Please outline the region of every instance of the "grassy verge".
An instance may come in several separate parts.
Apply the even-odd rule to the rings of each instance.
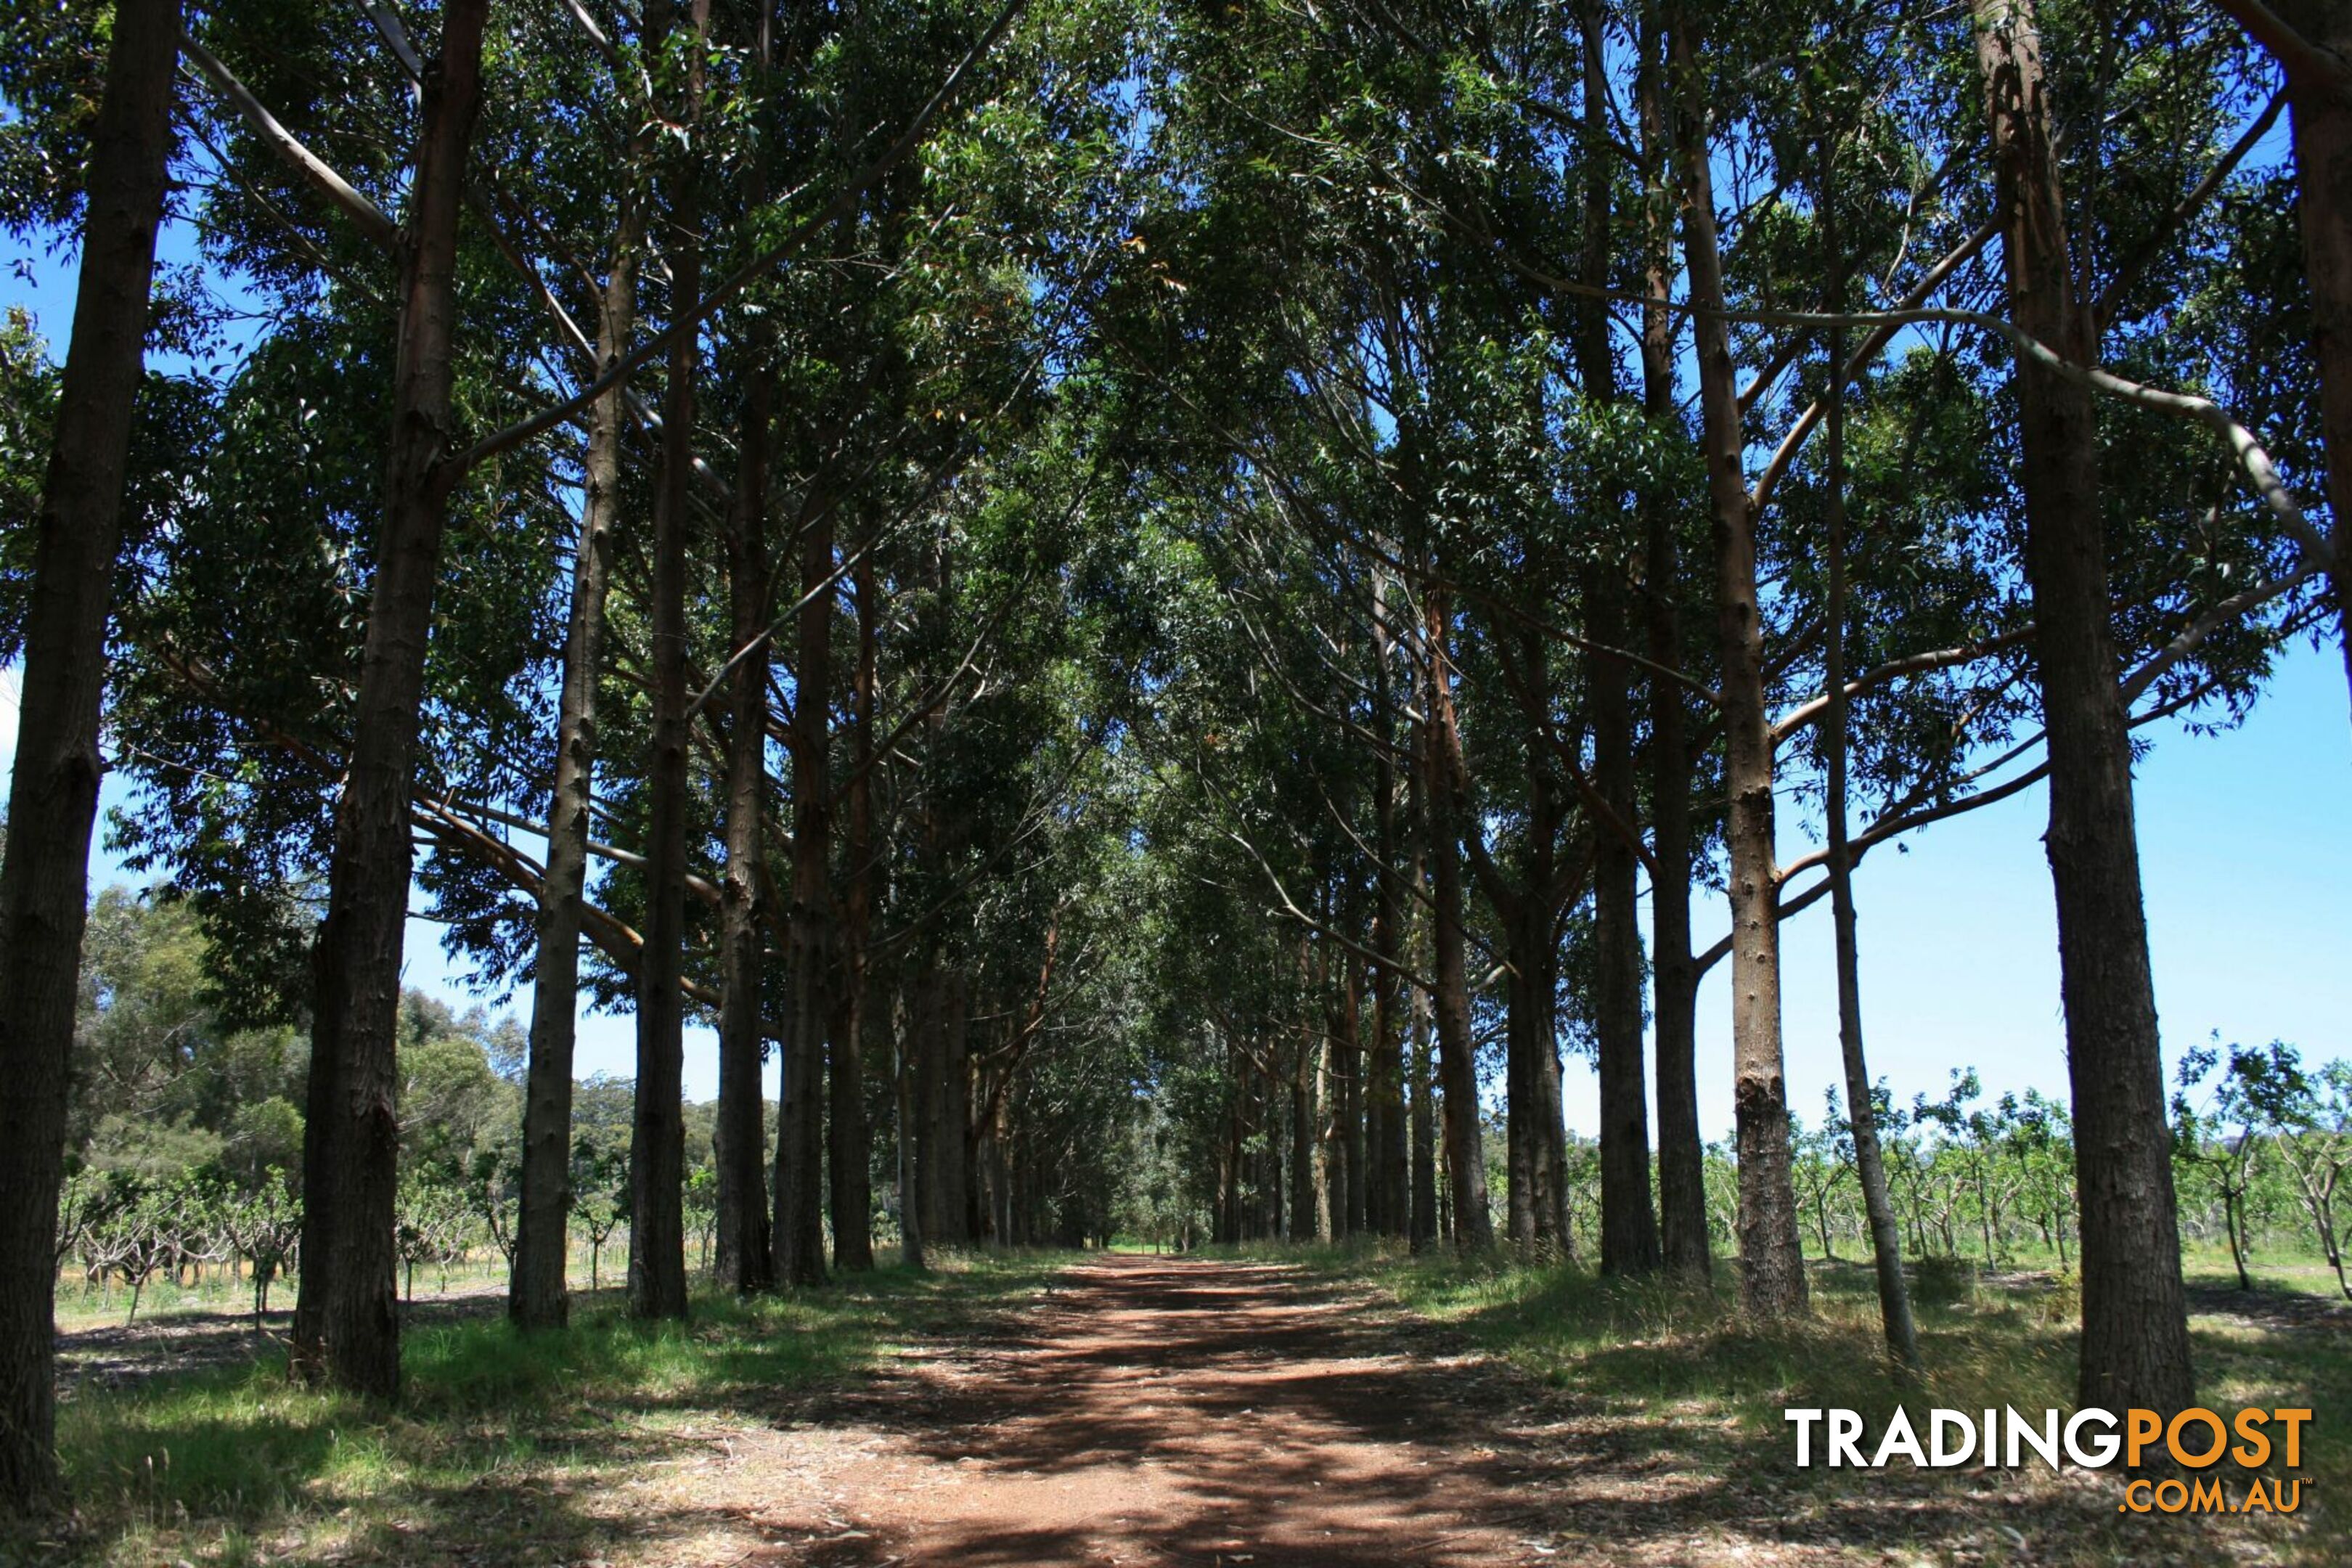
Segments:
[[[588,1506],[597,1495],[689,1447],[787,1418],[795,1403],[877,1365],[900,1344],[949,1333],[1031,1293],[1057,1262],[1049,1255],[950,1258],[926,1275],[888,1267],[822,1290],[742,1301],[705,1292],[686,1324],[634,1324],[610,1294],[576,1307],[573,1325],[559,1334],[520,1335],[495,1313],[410,1331],[404,1347],[404,1397],[394,1411],[289,1385],[280,1354],[251,1366],[157,1375],[126,1388],[84,1390],[60,1407],[59,1445],[78,1510],[69,1531],[0,1544],[0,1562],[235,1564],[332,1557],[342,1562],[572,1561],[604,1556],[613,1523]]]
[[[2117,1516],[2122,1478],[2011,1470],[1829,1470],[1819,1462],[1797,1470],[1785,1407],[1848,1407],[1864,1413],[1867,1452],[1899,1403],[1925,1436],[1927,1409],[2013,1406],[2028,1416],[2073,1406],[2078,1300],[2063,1277],[1930,1269],[1915,1290],[1926,1370],[1925,1387],[1904,1390],[1884,1358],[1873,1276],[1862,1265],[1813,1265],[1813,1314],[1795,1323],[1759,1326],[1740,1318],[1729,1268],[1706,1285],[1601,1279],[1585,1268],[1363,1247],[1322,1247],[1267,1253],[1365,1282],[1421,1320],[1446,1324],[1475,1346],[1558,1390],[1580,1443],[1604,1442],[1632,1470],[1694,1477],[1747,1494],[1741,1508],[1778,1510],[1792,1540],[1805,1540],[1808,1521],[1827,1539],[1878,1541],[1900,1561],[2059,1563],[2261,1561],[2335,1564],[2352,1561],[2352,1331],[2311,1311],[2336,1292],[2325,1269],[2266,1269],[2271,1284],[2249,1293],[2204,1290],[2191,1325],[2201,1399],[2210,1408],[2303,1406],[2315,1411],[2296,1468],[2275,1457],[2264,1475],[2304,1478],[2303,1506],[2293,1518]],[[2192,1268],[2192,1284],[2217,1287],[2235,1279]],[[1908,1513],[1913,1528],[1892,1529],[1883,1517]],[[2224,1467],[2233,1496],[2244,1473]],[[1864,1524],[1858,1514],[1875,1507],[1883,1521]]]

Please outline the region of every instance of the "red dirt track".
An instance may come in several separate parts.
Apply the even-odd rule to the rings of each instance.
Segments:
[[[1443,1568],[1549,1560],[1526,1527],[1537,1518],[1475,1432],[1457,1429],[1457,1404],[1441,1362],[1400,1352],[1393,1326],[1369,1327],[1363,1302],[1278,1267],[1134,1257],[1105,1258],[1066,1270],[1009,1336],[888,1381],[855,1403],[887,1435],[845,1463],[820,1464],[832,1521],[845,1528],[772,1559],[824,1565],[1076,1565]]]

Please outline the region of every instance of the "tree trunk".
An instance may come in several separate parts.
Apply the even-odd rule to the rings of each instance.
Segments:
[[[1603,1273],[1648,1273],[1661,1266],[1661,1244],[1652,1197],[1648,1108],[1643,1058],[1643,963],[1637,919],[1639,858],[1628,835],[1634,822],[1636,784],[1630,668],[1620,658],[1594,658],[1589,662],[1595,787],[1615,822],[1597,824],[1594,855],[1595,1029],[1601,1175],[1600,1265]],[[1620,647],[1629,633],[1623,603],[1628,588],[1622,574],[1604,565],[1591,575],[1590,621],[1596,642]]]
[[[1367,1086],[1367,1226],[1374,1234],[1405,1237],[1410,1227],[1404,1049],[1406,999],[1399,969],[1406,950],[1405,896],[1397,864],[1401,847],[1397,810],[1397,777],[1392,746],[1395,739],[1394,636],[1388,623],[1387,577],[1375,571],[1372,597],[1375,716],[1381,745],[1375,763],[1375,908],[1371,946],[1387,962],[1374,967],[1372,1031]]]
[[[1849,704],[1846,688],[1847,543],[1844,502],[1844,414],[1846,365],[1843,331],[1832,330],[1829,337],[1829,404],[1825,438],[1828,589],[1824,617],[1826,710],[1822,735],[1828,777],[1825,806],[1837,979],[1840,1038],[1855,1160],[1871,1238],[1884,1333],[1894,1358],[1908,1373],[1916,1373],[1920,1363],[1916,1327],[1901,1260],[1898,1231],[1888,1190],[1875,1122],[1875,1106],[1864,1051],[1859,998],[1859,971],[1848,814]],[[1845,309],[1844,258],[1839,248],[1832,152],[1824,145],[1822,205],[1831,279],[1826,308],[1832,315]]]
[[[2294,142],[2300,178],[2299,203],[2306,271],[2315,300],[2314,353],[2319,370],[2334,562],[2329,578],[2348,691],[2352,691],[2352,529],[2344,520],[2352,519],[2352,103],[2342,88],[2327,93],[2298,88],[2294,101]],[[2352,26],[2342,26],[2326,43],[2341,57],[2352,50]]]
[[[617,384],[591,405],[583,479],[583,506],[566,639],[550,812],[548,856],[542,884],[525,1098],[520,1199],[509,1302],[509,1316],[520,1328],[561,1327],[568,1318],[567,1263],[572,1080],[579,967],[596,739],[596,706],[614,534],[619,519],[625,388]],[[600,374],[627,351],[635,331],[638,255],[643,237],[644,205],[626,192],[602,303],[596,355]]]
[[[716,1170],[716,1283],[740,1294],[771,1289],[775,1280],[770,1231],[764,1131],[761,883],[766,791],[767,689],[770,663],[764,641],[771,605],[767,504],[768,455],[773,381],[766,362],[766,333],[753,330],[740,422],[737,473],[725,543],[730,598],[731,671],[728,678],[728,740],[719,950],[721,992],[718,1103],[714,1131]]]
[[[1412,1016],[1408,1049],[1412,1159],[1409,1238],[1412,1250],[1419,1252],[1439,1238],[1440,1226],[1437,1160],[1438,1141],[1432,1068],[1432,1004],[1429,992],[1416,987],[1412,993]]]
[[[916,1051],[920,1026],[919,1018],[910,1017],[903,1003],[894,1011],[894,1074],[897,1173],[902,1264],[919,1273],[927,1268],[919,1144],[918,1132],[922,1103],[922,1084]]]
[[[669,349],[661,459],[655,501],[651,595],[652,752],[647,770],[646,919],[637,999],[637,1067],[631,1144],[628,1300],[630,1315],[641,1319],[683,1318],[688,1310],[683,1224],[682,1039],[688,721],[685,661],[688,531],[698,334],[680,333]],[[671,310],[680,310],[701,294],[699,169],[688,153],[671,170],[667,216]],[[686,25],[693,33],[683,118],[689,125],[698,121],[702,93],[701,42],[708,33],[709,0],[692,0]]]
[[[1515,897],[1493,887],[1489,899],[1506,932],[1510,966],[1507,983],[1505,1059],[1506,1202],[1506,1237],[1517,1247],[1532,1247],[1538,1240],[1537,1215],[1540,1140],[1536,1129],[1538,1095],[1534,1072],[1538,1037],[1549,1031],[1538,1025],[1538,1014],[1549,1011],[1550,999],[1535,996],[1531,962],[1535,949],[1549,943],[1549,931],[1535,933],[1540,892],[1523,887]],[[1531,819],[1529,837],[1541,829]]]
[[[1654,674],[1650,677],[1652,834],[1652,955],[1657,1098],[1659,1201],[1663,1260],[1677,1273],[1704,1277],[1712,1270],[1696,1072],[1696,997],[1699,979],[1691,950],[1690,888],[1692,880],[1691,763],[1687,735],[1687,699],[1677,683]],[[1664,128],[1654,31],[1644,24],[1637,89],[1646,159],[1645,295],[1641,348],[1644,412],[1654,427],[1664,430],[1675,426],[1675,319],[1664,304],[1671,293],[1673,207],[1668,174],[1674,157]],[[1660,492],[1644,500],[1647,649],[1652,662],[1664,668],[1680,668],[1684,655],[1680,606],[1680,563],[1675,510],[1671,498]]]
[[[1567,1246],[1563,1236],[1565,1143],[1554,1022],[1559,941],[1553,845],[1559,818],[1543,766],[1549,742],[1531,733],[1528,749],[1530,788],[1522,847],[1519,887],[1514,891],[1489,880],[1489,898],[1502,926],[1507,962],[1506,990],[1507,1127],[1511,1140],[1507,1157],[1509,1237],[1524,1246]]]
[[[935,954],[929,980],[930,998],[920,1049],[922,1053],[919,1168],[926,1239],[931,1246],[960,1246],[969,1240],[965,1177],[968,1161],[969,1059],[961,1037],[962,1020],[959,976]]]
[[[2352,10],[2336,0],[2270,0],[2269,10],[2327,60],[2281,58],[2288,85],[2297,183],[2297,209],[2313,308],[2313,355],[2317,365],[2334,563],[2329,578],[2348,689],[2352,689],[2352,529],[2343,521],[2352,517]],[[2223,8],[2241,14],[2244,6],[2230,2]]]
[[[1332,987],[1325,1016],[1326,1027],[1320,1057],[1320,1098],[1325,1108],[1323,1184],[1327,1193],[1328,1235],[1336,1241],[1353,1234],[1360,1226],[1353,1210],[1358,1199],[1360,1097],[1357,1088],[1360,1068],[1360,963],[1353,954],[1341,952],[1330,957],[1337,969],[1326,981]],[[1352,910],[1343,910],[1340,918],[1348,928],[1356,929]]]
[[[829,510],[821,510],[816,519],[803,525],[793,708],[793,879],[788,929],[791,999],[782,1049],[784,1081],[779,1115],[775,1201],[776,1274],[787,1285],[812,1286],[825,1282],[823,1229],[824,1074],[836,952],[829,878],[832,819],[830,774],[834,543]]]
[[[0,1156],[0,1516],[28,1514],[57,1498],[59,1478],[53,1449],[55,1235],[87,901],[89,848],[102,768],[99,747],[109,610],[121,536],[121,505],[149,310],[155,237],[164,202],[179,0],[120,0],[110,45],[105,93],[92,131],[75,315],[40,509],[0,889],[0,1069],[9,1085],[11,1131]]]
[[[1547,1005],[1538,1015],[1540,1032],[1534,1061],[1537,1120],[1543,1138],[1538,1173],[1538,1240],[1557,1246],[1564,1257],[1574,1258],[1576,1248],[1569,1227],[1567,1145],[1560,1060],[1550,1006]],[[1548,999],[1557,995],[1560,949],[1554,939],[1535,957],[1533,991]],[[1547,920],[1547,927],[1557,938],[1557,925]]]
[[[1316,1105],[1312,1071],[1318,1052],[1314,1049],[1317,1031],[1312,1013],[1301,1028],[1289,1084],[1289,1237],[1293,1241],[1310,1242],[1318,1239],[1318,1204],[1315,1176]]]
[[[481,38],[488,0],[453,0],[445,11],[441,53],[427,70],[409,219],[402,235],[402,299],[383,506],[346,779],[335,810],[328,911],[313,953],[316,987],[305,1138],[302,1267],[290,1357],[297,1374],[386,1400],[397,1395],[400,1373],[394,1224],[398,1147],[395,1046],[403,940],[411,873],[410,804],[425,660],[449,494],[463,476],[449,451],[457,233],[466,158],[478,103]]]
[[[1729,861],[1728,895],[1732,919],[1733,1044],[1743,1307],[1755,1318],[1801,1313],[1808,1300],[1791,1171],[1780,1018],[1778,885],[1773,827],[1773,755],[1767,712],[1754,522],[1742,468],[1741,419],[1726,326],[1721,314],[1699,314],[1695,325],[1716,556]],[[1697,102],[1696,45],[1686,22],[1675,31],[1675,68],[1685,78],[1681,116],[1686,259],[1693,304],[1704,312],[1722,310],[1723,288],[1703,106]]]
[[[1463,853],[1464,807],[1456,780],[1459,740],[1451,692],[1445,595],[1433,584],[1424,590],[1426,623],[1423,638],[1426,672],[1424,737],[1424,784],[1434,910],[1433,931],[1437,1067],[1444,1092],[1445,1156],[1454,1210],[1454,1239],[1465,1249],[1485,1248],[1494,1240],[1488,1211],[1466,971]]]
[[[2088,390],[2024,361],[2018,367],[2029,580],[2039,633],[2034,644],[2048,739],[2052,820],[2046,840],[2055,889],[2082,1222],[2083,1323],[2080,1403],[2174,1412],[2194,1403],[2158,1035],[2136,844],[2128,731],[2111,635],[2095,414]],[[2076,300],[2031,0],[1976,0],[1979,58],[1991,120],[2013,319],[2020,328],[2079,363],[2095,363],[2097,347],[2087,310]]]
[[[877,649],[877,587],[869,559],[854,568],[858,648],[852,689],[852,780],[847,794],[846,865],[841,975],[843,1003],[829,1049],[830,1141],[830,1196],[836,1268],[862,1272],[873,1267],[871,1230],[871,1134],[866,1115],[863,1061],[865,1025],[871,1001],[867,955],[875,888],[872,815]]]
[[[1258,1236],[1270,1242],[1282,1240],[1282,1109],[1274,1099],[1282,1092],[1282,1082],[1268,1069],[1258,1076],[1258,1127],[1266,1134],[1257,1140],[1256,1164],[1258,1171]]]
[[[1352,954],[1341,959],[1345,966],[1343,1029],[1345,1076],[1340,1086],[1344,1134],[1347,1148],[1346,1231],[1350,1237],[1364,1234],[1369,1228],[1368,1199],[1370,1191],[1367,1106],[1368,1056],[1362,1036],[1365,966]]]

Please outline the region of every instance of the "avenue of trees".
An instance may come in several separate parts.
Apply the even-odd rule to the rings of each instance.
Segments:
[[[557,1333],[583,1225],[619,1240],[633,1316],[687,1315],[689,1266],[753,1293],[967,1245],[1370,1235],[1584,1256],[1607,1273],[1736,1271],[1739,1310],[1759,1322],[1808,1311],[1807,1233],[1873,1261],[1892,1357],[1916,1363],[1904,1257],[2047,1241],[2080,1275],[2082,1402],[2174,1410],[2196,1403],[2178,1241],[2221,1209],[2231,1246],[2305,1204],[2332,1258],[2343,1071],[2219,1046],[2167,1078],[2141,899],[2130,767],[2147,736],[2233,722],[2297,642],[2352,659],[2340,524],[2352,481],[2352,21],[2316,0],[1985,0],[1943,8],[1823,1],[1155,5],[1127,0],[910,0],[790,8],[721,0],[123,0],[28,9],[0,26],[0,221],[79,260],[74,319],[0,331],[0,649],[24,689],[0,878],[0,1507],[55,1497],[53,1318],[59,1270],[181,1268],[138,1206],[173,1191],[258,1284],[294,1268],[293,1374],[396,1399],[404,1271],[487,1238],[509,1262],[514,1321]],[[2029,789],[2047,799],[2070,1094],[1988,1106],[1963,1069],[1945,1100],[1895,1106],[1871,1068],[1853,866],[1883,844]],[[1832,922],[1843,1076],[1828,1108],[1783,1077],[1780,922]],[[401,985],[411,911],[528,1025],[446,1017]],[[626,1127],[573,1069],[583,1005],[635,1020]],[[1728,1007],[1733,1138],[1711,1152],[1699,1126],[1698,1009]],[[105,829],[150,891],[89,899],[99,783],[127,798]],[[1598,1074],[1598,1135],[1567,1135],[1562,1052]],[[716,1102],[684,1101],[689,1020],[716,1029]]]

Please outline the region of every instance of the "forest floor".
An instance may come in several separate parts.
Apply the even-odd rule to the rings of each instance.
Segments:
[[[60,1439],[83,1510],[71,1531],[15,1548],[35,1561],[129,1564],[325,1563],[622,1568],[896,1568],[1125,1563],[1139,1568],[1467,1568],[1470,1564],[2136,1564],[2352,1562],[2330,1503],[2352,1482],[2338,1413],[2352,1400],[2352,1321],[2316,1298],[2199,1290],[2196,1332],[2208,1404],[2311,1404],[2318,1412],[2294,1519],[2119,1513],[2120,1477],[2021,1470],[1797,1470],[1782,1405],[1853,1405],[1877,1428],[1892,1404],[1853,1271],[1819,1270],[1814,1321],[1771,1335],[1744,1331],[1725,1309],[1727,1291],[1599,1281],[1575,1271],[1319,1252],[1182,1258],[1125,1255],[969,1258],[926,1277],[888,1269],[834,1291],[745,1304],[701,1298],[689,1328],[637,1329],[608,1297],[585,1303],[568,1335],[521,1340],[476,1301],[421,1307],[408,1341],[404,1405],[391,1415],[288,1387],[268,1341],[224,1317],[163,1326],[145,1352],[97,1329],[63,1337],[68,1376]],[[2018,1275],[1924,1304],[1932,1405],[2064,1405],[2070,1300],[2047,1279]]]

